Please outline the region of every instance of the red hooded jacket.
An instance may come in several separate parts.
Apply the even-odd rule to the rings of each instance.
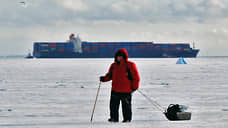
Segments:
[[[126,50],[124,49],[119,49],[115,54],[115,62],[111,64],[111,65],[108,72],[104,77],[104,82],[112,80],[112,90],[116,92],[127,93],[131,93],[134,88],[134,90],[138,89],[139,85],[140,78],[136,66],[133,62],[128,61],[128,54]],[[119,55],[123,56],[123,59],[118,64],[117,60],[117,56],[119,56]]]

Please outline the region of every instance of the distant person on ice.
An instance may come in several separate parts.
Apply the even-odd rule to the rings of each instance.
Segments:
[[[110,119],[107,120],[110,122],[118,122],[119,120],[119,110],[120,100],[122,104],[123,119],[123,122],[131,122],[132,118],[132,109],[131,105],[132,93],[136,90],[138,89],[139,85],[140,78],[136,66],[133,62],[128,61],[128,54],[126,50],[124,49],[119,49],[115,54],[115,56],[114,63],[112,63],[107,74],[104,76],[100,76],[100,81],[105,82],[112,80],[112,88],[110,102]]]

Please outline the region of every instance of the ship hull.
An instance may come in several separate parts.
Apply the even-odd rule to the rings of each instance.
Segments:
[[[162,52],[164,51],[157,52],[159,51],[153,52],[144,52],[138,53],[132,52],[128,52],[130,58],[176,58],[180,57],[191,58],[195,58],[197,55],[199,51],[200,50],[191,50],[193,51],[183,52]],[[38,53],[40,54],[34,57],[39,58],[112,58],[114,57],[114,53],[112,52],[108,52],[104,54],[105,53],[75,53],[71,52],[73,53]]]
[[[168,58],[189,57],[193,58],[197,56],[199,49],[192,49],[189,44],[185,43],[185,44],[176,43],[176,44],[169,43],[171,44],[156,44],[152,42],[82,42],[81,48],[81,52],[80,53],[75,51],[74,46],[73,44],[65,42],[54,43],[48,42],[34,42],[33,56],[37,58],[110,58],[114,57],[114,55],[115,51],[121,48],[125,48],[128,52],[130,58]]]

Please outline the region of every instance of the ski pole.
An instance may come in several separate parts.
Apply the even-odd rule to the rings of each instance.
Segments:
[[[98,96],[100,89],[101,83],[100,81],[99,85],[96,96],[95,101],[92,112],[91,118],[90,122],[91,120],[91,124],[92,122],[94,113],[96,104],[98,97]]]
[[[155,101],[150,98],[141,91],[139,89],[138,92],[142,95],[149,101],[159,110],[163,113],[163,109],[162,106]]]

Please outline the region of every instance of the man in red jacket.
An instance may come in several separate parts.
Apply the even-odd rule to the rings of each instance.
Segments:
[[[135,64],[132,62],[128,61],[128,54],[126,50],[124,49],[119,49],[115,54],[115,58],[114,63],[112,63],[107,74],[104,76],[100,76],[100,81],[105,82],[112,80],[112,88],[110,102],[110,119],[107,121],[114,122],[118,122],[119,120],[119,106],[121,100],[122,106],[123,118],[123,122],[130,122],[132,119],[131,101],[132,97],[132,92],[133,92],[138,89],[139,85],[140,78]]]

